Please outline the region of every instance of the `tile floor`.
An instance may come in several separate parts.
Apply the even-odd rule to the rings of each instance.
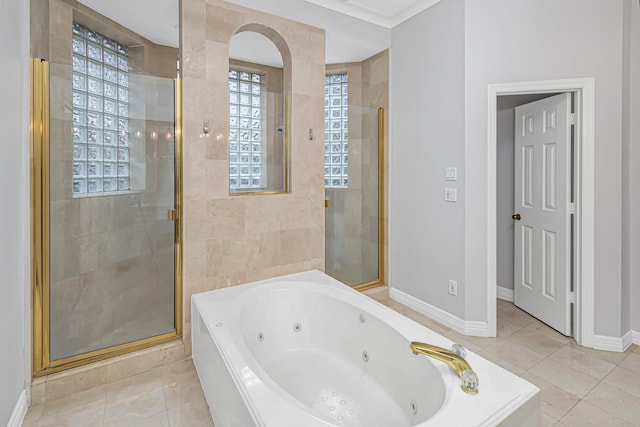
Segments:
[[[605,352],[582,348],[509,303],[498,299],[498,338],[480,338],[463,336],[383,296],[380,302],[478,353],[538,386],[541,390],[541,426],[640,426],[640,348],[634,345],[624,353]],[[154,426],[183,426],[196,427],[213,425],[193,364],[190,359],[158,368],[109,384],[30,408],[22,426]]]

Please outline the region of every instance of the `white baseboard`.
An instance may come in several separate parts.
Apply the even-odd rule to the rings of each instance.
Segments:
[[[633,331],[629,331],[621,337],[604,336],[600,335],[594,335],[593,340],[593,348],[597,350],[602,350],[616,352],[624,352],[633,342]]]
[[[497,298],[500,299],[511,302],[515,301],[514,300],[514,290],[512,289],[499,286],[497,286]]]
[[[632,343],[638,345],[640,345],[640,331],[631,331],[632,337]]]
[[[389,288],[389,295],[391,299],[404,305],[464,335],[486,337],[488,336],[488,323],[480,321],[467,321],[405,293],[394,288]]]
[[[623,351],[626,351],[632,344],[633,346],[633,332],[634,331],[630,330],[625,334],[623,335],[622,340]]]
[[[23,390],[20,395],[18,401],[15,406],[12,414],[8,422],[7,427],[19,427],[21,426],[26,415],[28,409],[28,405],[27,396],[26,390]]]

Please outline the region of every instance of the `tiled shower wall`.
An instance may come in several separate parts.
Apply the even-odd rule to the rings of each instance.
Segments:
[[[331,200],[331,207],[327,209],[326,255],[327,271],[346,283],[353,285],[376,280],[378,271],[378,180],[377,168],[378,156],[378,108],[389,108],[389,55],[387,50],[359,63],[337,64],[326,65],[326,74],[348,73],[349,83],[349,188],[326,188],[326,198]]]
[[[190,350],[190,298],[193,293],[235,285],[245,282],[311,269],[324,269],[324,227],[323,146],[324,31],[319,29],[217,0],[182,0],[181,20],[184,132],[183,220],[184,230],[184,338],[186,352]],[[283,51],[285,91],[290,97],[291,192],[287,194],[229,196],[228,144],[228,96],[229,43],[236,30],[250,24],[272,40]],[[208,120],[211,131],[207,136],[202,133],[203,120]],[[313,129],[318,138],[309,141],[309,129]]]

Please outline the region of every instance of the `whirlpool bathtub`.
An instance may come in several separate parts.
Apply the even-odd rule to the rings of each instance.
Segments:
[[[193,359],[216,427],[245,427],[258,426],[279,427],[358,426],[365,427],[538,425],[538,388],[468,350],[466,359],[479,377],[479,394],[466,394],[460,387],[460,379],[449,366],[432,358],[414,354],[408,345],[414,340],[449,349],[453,342],[318,271],[310,271],[194,295],[192,299]]]

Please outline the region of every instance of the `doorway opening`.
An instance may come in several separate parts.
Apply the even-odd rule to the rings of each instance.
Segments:
[[[519,316],[516,307],[543,322],[567,336],[573,336],[573,303],[570,297],[573,291],[571,270],[572,260],[572,214],[566,210],[573,200],[573,127],[573,107],[574,93],[503,95],[497,98],[497,298],[509,303],[501,305],[505,311],[517,314],[507,323],[497,315],[497,334],[503,336],[511,333],[527,323],[528,317]],[[525,117],[529,118],[531,129],[526,126]],[[544,250],[546,257],[539,256]],[[546,238],[539,234],[543,230]]]
[[[574,79],[565,80],[515,83],[490,85],[488,92],[488,172],[489,184],[488,188],[487,261],[487,296],[488,330],[490,336],[496,336],[497,328],[497,296],[507,299],[513,296],[498,279],[504,280],[505,271],[498,268],[499,248],[504,252],[504,240],[499,244],[498,221],[499,209],[504,210],[504,200],[499,200],[499,194],[505,191],[501,175],[506,172],[498,167],[498,158],[503,159],[504,153],[499,154],[498,139],[499,101],[503,107],[511,102],[518,105],[561,93],[572,93],[574,111],[576,119],[574,140],[573,165],[575,208],[572,243],[573,249],[573,262],[569,262],[575,291],[573,336],[580,345],[593,347],[593,316],[594,296],[593,289],[594,181],[594,101],[595,83],[594,79]],[[500,266],[504,267],[505,260],[500,258]]]

